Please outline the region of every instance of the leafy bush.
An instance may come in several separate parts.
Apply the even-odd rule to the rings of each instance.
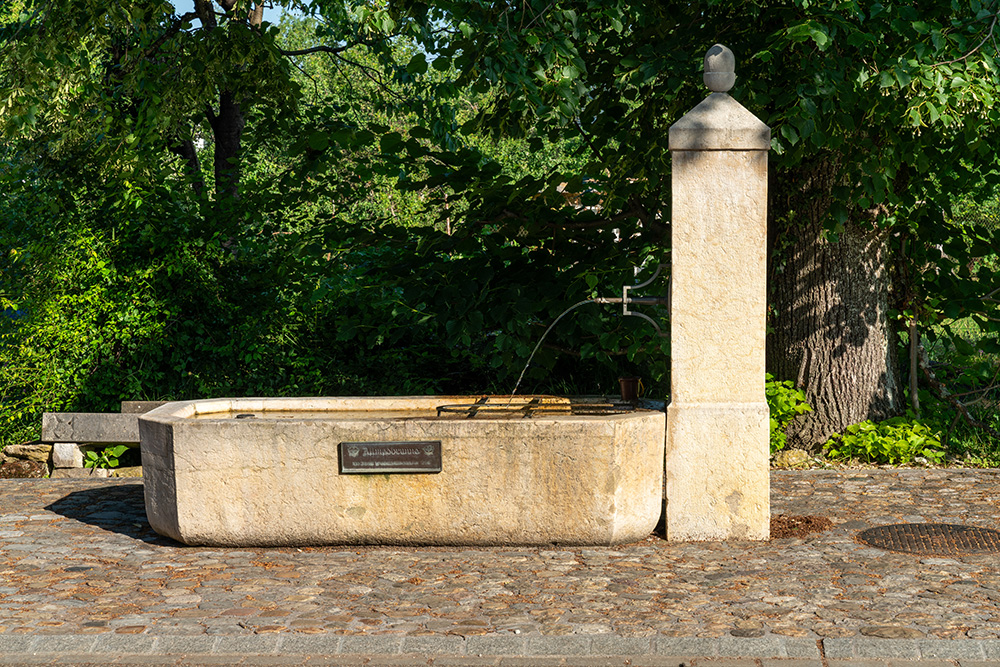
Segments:
[[[773,454],[785,447],[787,439],[785,430],[789,423],[797,416],[811,411],[812,409],[807,402],[803,391],[795,388],[791,381],[775,381],[772,375],[766,374],[765,392],[770,414],[770,452]]]
[[[902,417],[897,417],[877,423],[867,421],[848,427],[844,433],[833,435],[823,447],[830,459],[856,459],[871,463],[894,464],[902,464],[911,462],[917,457],[923,457],[934,463],[942,462],[945,452],[940,441],[940,434],[922,422]]]
[[[119,458],[128,451],[127,445],[117,445],[117,446],[105,448],[99,452],[92,450],[86,451],[84,465],[87,468],[99,468],[103,469],[116,468],[119,466]]]

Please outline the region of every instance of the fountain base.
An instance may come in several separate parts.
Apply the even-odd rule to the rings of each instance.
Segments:
[[[277,546],[342,544],[441,545],[619,544],[643,539],[653,530],[661,514],[665,429],[665,414],[650,410],[593,409],[594,404],[554,397],[518,398],[522,405],[534,401],[546,409],[487,413],[481,397],[219,399],[169,403],[139,418],[147,516],[154,531],[187,544],[223,546]],[[352,469],[351,457],[360,453],[382,458],[383,467]],[[418,462],[399,459],[400,451]]]

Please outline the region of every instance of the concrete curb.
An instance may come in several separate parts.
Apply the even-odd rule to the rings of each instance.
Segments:
[[[0,656],[19,654],[68,654],[101,656],[144,655],[394,655],[493,657],[536,656],[545,657],[596,656],[694,656],[710,658],[751,658],[919,660],[924,659],[964,660],[1000,660],[1000,640],[910,640],[862,638],[816,640],[771,635],[759,638],[687,638],[665,637],[637,638],[603,635],[554,637],[495,635],[459,637],[365,635],[310,635],[168,636],[103,634],[99,635],[0,635]]]

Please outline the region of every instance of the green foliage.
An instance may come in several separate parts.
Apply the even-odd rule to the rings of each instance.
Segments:
[[[796,416],[812,411],[802,390],[795,388],[794,383],[790,381],[776,381],[770,374],[766,374],[765,393],[770,415],[770,453],[773,454],[783,449],[787,442],[786,428]]]
[[[117,445],[113,447],[107,447],[100,451],[89,450],[85,451],[84,468],[98,468],[102,469],[115,468],[119,467],[119,459],[129,448],[125,445]]]
[[[779,253],[801,235],[799,204],[822,221],[826,236],[815,243],[837,242],[846,229],[883,230],[878,236],[890,239],[890,252],[877,258],[891,266],[894,315],[926,324],[974,315],[994,333],[1000,325],[999,276],[987,263],[968,264],[1000,241],[994,232],[958,230],[941,219],[954,200],[997,184],[998,96],[1000,81],[996,43],[990,40],[998,7],[996,0],[970,4],[939,1],[918,4],[712,1],[704,3],[561,0],[515,3],[457,0],[431,4],[442,9],[441,21],[472,27],[435,35],[425,48],[453,60],[460,83],[480,92],[489,103],[463,128],[486,136],[582,140],[583,166],[576,174],[596,178],[602,211],[560,219],[525,203],[554,191],[570,174],[556,170],[537,180],[501,189],[505,197],[468,197],[474,220],[504,221],[509,240],[546,244],[549,236],[586,237],[600,217],[614,219],[625,238],[657,234],[656,219],[669,220],[667,126],[705,97],[698,72],[703,53],[715,41],[735,51],[738,77],[732,95],[771,127],[772,219],[776,221],[771,268],[779,279],[808,264]],[[798,307],[780,317],[803,317],[800,328],[830,325],[831,347],[839,342],[841,314],[822,312],[805,291]],[[884,327],[881,296],[862,306],[859,327]],[[596,250],[586,261],[600,267]],[[851,354],[833,353],[831,358],[850,360]],[[568,254],[584,249],[567,242]],[[836,374],[850,376],[851,368],[839,368]],[[817,376],[835,371],[816,368]]]
[[[0,121],[9,123],[0,165],[0,351],[0,445],[36,438],[42,410],[113,411],[121,399],[176,399],[226,395],[298,395],[424,393],[446,387],[453,368],[436,362],[444,343],[407,323],[398,295],[373,285],[360,300],[351,288],[324,297],[318,287],[341,284],[363,290],[373,260],[392,266],[394,254],[354,252],[347,258],[325,246],[324,225],[391,219],[394,229],[427,223],[420,194],[395,190],[400,160],[380,154],[390,146],[368,127],[386,134],[413,110],[385,104],[384,97],[403,94],[405,86],[389,92],[368,77],[380,61],[362,47],[343,55],[359,67],[307,68],[299,83],[252,62],[256,50],[235,55],[227,41],[241,29],[237,22],[213,32],[207,47],[205,31],[170,33],[170,17],[147,15],[128,25],[78,2],[60,20],[80,19],[67,34],[95,23],[90,48],[112,59],[117,44],[132,44],[134,54],[162,37],[178,37],[156,45],[177,57],[135,66],[123,80],[50,58],[74,40],[51,42],[21,26],[8,27],[0,62],[12,74],[20,52],[49,54],[38,68],[72,68],[81,86],[53,94],[48,111],[76,104],[100,111],[70,119],[53,112],[44,122],[26,123],[18,103],[0,110]],[[259,74],[264,103],[281,90],[315,93],[298,108],[275,102],[264,112],[248,108],[242,195],[238,200],[212,199],[182,162],[163,139],[208,138],[197,158],[212,162],[212,134],[201,109],[232,76],[253,85],[240,71]],[[22,100],[52,72],[38,70],[0,79],[0,97]],[[334,24],[290,20],[291,49]],[[310,91],[309,76],[319,77],[324,86]],[[168,74],[156,68],[171,63],[181,69]],[[263,47],[277,48],[270,33]]]
[[[996,238],[939,224],[955,193],[994,176],[997,117],[995,60],[986,48],[970,52],[990,17],[960,3],[863,7],[857,3],[658,3],[546,0],[512,3],[462,0],[425,3],[283,2],[309,14],[252,30],[236,10],[212,28],[175,16],[166,2],[129,9],[99,0],[28,2],[0,18],[0,190],[0,423],[0,440],[25,437],[41,410],[110,409],[122,398],[509,391],[542,330],[568,305],[642,280],[669,255],[669,124],[703,97],[697,65],[710,43],[724,41],[738,54],[737,98],[772,126],[777,179],[809,160],[838,164],[830,211],[831,239],[846,215],[868,216],[919,241],[898,249],[917,277],[897,310],[928,322],[974,316],[992,328],[989,299],[997,265],[961,266]],[[618,375],[642,375],[653,394],[667,392],[669,345],[641,321],[592,304],[560,322],[530,370],[525,391],[609,391]],[[242,144],[225,170],[239,172],[238,197],[220,197],[212,174],[177,151],[189,143],[200,166],[214,162],[218,148],[213,117],[227,90],[245,102]],[[781,382],[769,389],[778,407],[772,448],[803,403]],[[667,313],[652,306],[644,311],[663,322]],[[942,245],[954,266],[932,255]]]
[[[896,465],[914,462],[915,457],[922,457],[933,463],[941,463],[946,453],[941,445],[939,433],[920,421],[899,417],[876,423],[867,421],[848,427],[844,433],[834,435],[823,447],[830,459],[854,459],[869,463],[890,464]]]

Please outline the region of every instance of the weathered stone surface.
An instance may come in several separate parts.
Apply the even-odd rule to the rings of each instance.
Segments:
[[[22,459],[9,459],[0,463],[0,479],[35,478],[44,478],[48,473],[48,467],[44,462]]]
[[[475,403],[475,397],[418,397],[414,398],[234,399],[172,403],[140,417],[147,515],[155,531],[188,544],[211,544],[228,546],[345,543],[422,544],[608,544],[634,541],[648,536],[660,516],[665,419],[662,412],[647,411],[601,416],[540,416],[529,419],[437,419],[435,407],[446,404]],[[435,474],[339,474],[338,447],[343,442],[431,441],[442,442],[442,472]],[[329,417],[292,420],[268,416],[267,410],[331,410]],[[224,418],[228,413],[257,412],[255,419]],[[218,419],[192,417],[211,412],[220,412]],[[336,411],[355,410],[351,416],[337,418]]]
[[[109,470],[109,476],[114,477],[123,478],[128,477],[133,478],[138,477],[142,477],[142,466],[126,466],[124,467],[114,468]]]
[[[3,449],[2,455],[8,458],[36,461],[44,463],[48,463],[51,458],[52,452],[52,445],[48,444],[24,444],[20,445],[9,445]]]
[[[768,539],[770,519],[769,500],[769,465],[768,456],[769,416],[767,404],[672,404],[668,408],[668,450],[666,458],[667,500],[667,538],[673,540]]]
[[[107,469],[93,468],[54,468],[51,474],[51,478],[55,479],[62,478],[105,478],[109,476],[109,472]]]
[[[687,114],[669,128],[669,150],[674,151],[767,151],[770,146],[770,129],[734,99],[726,93],[718,92],[712,94],[696,106]]]
[[[709,49],[704,59],[704,71],[703,80],[706,86],[713,92],[728,92],[734,84],[736,79],[735,72],[735,58],[733,52],[723,45],[717,44]]]
[[[925,637],[925,633],[911,627],[889,626],[867,626],[859,628],[862,635],[887,639],[917,639]]]
[[[764,392],[764,345],[766,304],[767,156],[770,129],[726,93],[716,91],[670,128],[672,163],[671,404],[668,408],[666,457],[667,537],[671,540],[767,539],[769,530],[769,418]],[[718,62],[711,63],[715,71],[732,70],[726,52],[716,44]]]
[[[807,465],[811,460],[809,454],[803,450],[795,449],[787,449],[776,453],[773,458],[773,463],[775,467],[792,467]]]
[[[54,468],[83,468],[83,453],[80,447],[75,443],[54,443],[52,447],[52,464]]]
[[[166,401],[122,401],[121,403],[120,412],[126,414],[143,414],[166,404]]]
[[[138,414],[98,413],[43,413],[42,426],[42,440],[48,442],[103,443],[139,443]]]

